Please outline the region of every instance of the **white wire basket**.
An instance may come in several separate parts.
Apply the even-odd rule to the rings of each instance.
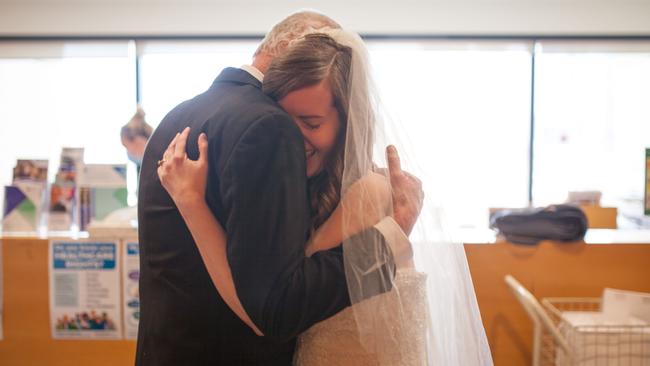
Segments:
[[[611,320],[603,317],[600,298],[543,298],[542,304],[562,339],[568,347],[568,351],[560,347],[558,337],[545,330],[541,333],[540,365],[575,366],[650,366],[650,325],[636,318]]]

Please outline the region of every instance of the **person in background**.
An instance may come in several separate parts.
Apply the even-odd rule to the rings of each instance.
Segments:
[[[138,106],[137,111],[128,123],[123,126],[120,133],[122,145],[126,148],[129,160],[136,164],[138,178],[146,145],[154,129],[145,121],[145,113],[142,108]]]

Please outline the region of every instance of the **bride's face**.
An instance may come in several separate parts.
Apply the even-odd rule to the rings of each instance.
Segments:
[[[288,94],[278,102],[288,114],[292,116],[295,122],[300,129],[304,138],[307,168],[307,176],[312,177],[321,171],[327,158],[332,151],[340,128],[340,123],[337,110],[334,105],[331,91],[328,82],[324,81],[318,84],[293,91]]]

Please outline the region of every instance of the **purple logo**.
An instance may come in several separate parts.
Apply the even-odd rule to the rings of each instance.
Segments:
[[[139,270],[135,270],[128,273],[128,278],[132,280],[138,280],[139,278]]]

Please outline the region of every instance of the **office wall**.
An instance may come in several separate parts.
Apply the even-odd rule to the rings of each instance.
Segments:
[[[305,1],[277,0],[273,1],[255,0],[14,0],[0,0],[0,36],[41,35],[201,35],[262,34],[275,22],[294,10],[306,7],[316,8],[334,17],[347,27],[366,34],[426,34],[443,35],[454,34],[477,35],[483,34],[494,35],[547,35],[560,34],[583,35],[605,34],[610,35],[650,35],[650,1],[644,0],[420,0],[374,0],[352,1],[337,0]]]

